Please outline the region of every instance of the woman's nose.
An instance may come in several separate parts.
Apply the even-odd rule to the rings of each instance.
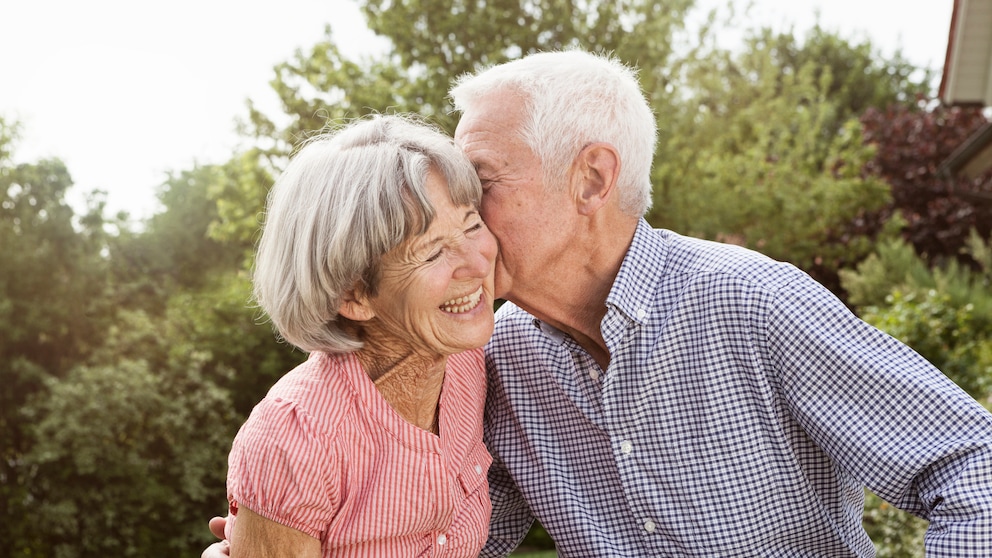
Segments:
[[[492,271],[497,252],[497,244],[495,238],[485,227],[475,238],[461,246],[461,253],[463,261],[456,272],[456,277],[460,274],[473,278],[484,277]]]

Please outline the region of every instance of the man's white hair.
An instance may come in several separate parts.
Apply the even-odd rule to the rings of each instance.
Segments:
[[[544,183],[552,187],[564,187],[567,172],[576,155],[590,143],[605,142],[614,146],[620,154],[621,168],[618,183],[620,209],[627,214],[641,217],[650,208],[652,201],[651,169],[657,138],[655,117],[639,86],[636,71],[611,56],[594,54],[577,50],[568,50],[533,54],[517,60],[483,69],[477,73],[461,76],[449,92],[456,111],[471,111],[478,102],[495,94],[509,91],[522,96],[526,111],[525,121],[518,133],[542,163]]]

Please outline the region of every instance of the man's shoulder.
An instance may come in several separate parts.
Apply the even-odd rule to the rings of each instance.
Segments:
[[[739,245],[685,236],[659,229],[668,246],[667,271],[675,275],[699,276],[710,275],[733,279],[757,285],[765,289],[773,290],[802,276],[803,272],[790,263],[776,260],[760,252]]]
[[[510,301],[503,301],[495,312],[495,321],[498,323],[504,321],[528,320],[533,320],[533,316],[528,313]]]

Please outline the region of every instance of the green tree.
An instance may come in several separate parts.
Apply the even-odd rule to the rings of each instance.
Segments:
[[[663,3],[640,0],[594,0],[577,9],[573,2],[549,0],[522,3],[515,0],[464,1],[460,0],[430,0],[395,2],[380,0],[357,0],[371,30],[390,40],[394,50],[375,60],[350,61],[342,56],[328,27],[325,40],[306,50],[298,50],[290,60],[277,66],[273,86],[290,121],[284,127],[275,123],[284,119],[261,113],[251,103],[243,130],[257,141],[258,156],[266,160],[258,166],[279,172],[287,155],[304,138],[330,124],[374,112],[414,112],[425,116],[451,133],[458,117],[452,111],[446,94],[454,78],[483,66],[503,62],[531,52],[577,46],[596,52],[611,52],[626,61],[640,65],[646,89],[655,101],[674,95],[667,69],[675,58],[676,36],[683,31],[685,18],[695,3],[691,0],[669,0]],[[265,196],[256,199],[252,209],[261,208]]]
[[[273,181],[258,150],[248,150],[223,165],[203,166],[174,174],[160,187],[159,198],[164,210],[152,217],[141,231],[124,234],[112,247],[111,259],[118,287],[116,296],[123,307],[140,310],[182,333],[179,346],[197,348],[203,377],[229,392],[235,413],[244,418],[273,382],[304,357],[287,345],[276,342],[274,334],[252,302],[249,275],[251,256],[259,230],[261,207],[257,207]],[[133,343],[118,345],[118,357],[146,360],[152,371],[169,373],[171,360],[182,357]]]
[[[141,311],[123,311],[117,324],[108,331],[108,343],[92,358],[92,363],[75,366],[64,379],[47,378],[47,396],[34,398],[25,408],[36,442],[23,461],[35,471],[31,514],[42,534],[32,552],[36,555],[67,557],[181,555],[208,544],[205,519],[222,510],[226,452],[235,418],[227,392],[214,385],[202,372],[209,355],[187,341],[178,321],[153,319]],[[145,358],[131,359],[133,353],[141,353]]]
[[[116,288],[114,292],[116,302],[120,307],[141,308],[158,315],[164,311],[165,304],[174,293],[197,290],[203,287],[215,273],[234,272],[243,260],[241,251],[211,237],[208,231],[218,219],[217,203],[207,195],[214,184],[223,178],[224,167],[219,166],[197,166],[192,169],[172,174],[159,188],[158,197],[163,209],[148,219],[138,231],[122,230],[111,245],[109,251],[109,260]]]
[[[36,472],[25,464],[25,457],[36,441],[23,407],[28,398],[44,395],[51,380],[64,377],[69,368],[86,358],[102,343],[103,333],[114,312],[106,302],[107,268],[100,252],[106,248],[102,198],[98,195],[92,196],[87,214],[78,217],[64,199],[73,181],[63,163],[57,159],[15,164],[13,158],[18,129],[0,119],[0,305],[0,416],[0,538],[13,553],[31,547],[32,488]]]
[[[866,212],[883,206],[888,200],[888,185],[863,170],[875,154],[872,147],[864,144],[857,118],[867,106],[884,105],[914,96],[924,87],[925,73],[915,82],[912,67],[897,57],[887,62],[874,53],[870,43],[854,44],[818,26],[810,30],[802,43],[791,34],[777,34],[763,28],[748,34],[742,49],[737,52],[714,48],[681,65],[685,93],[675,101],[655,162],[655,204],[649,218],[653,223],[693,235],[738,243],[799,265],[833,290],[838,291],[837,269],[854,264],[867,255],[878,231],[853,231],[848,224]]]
[[[216,276],[209,287],[195,292],[178,293],[169,303],[168,321],[181,329],[184,342],[203,352],[202,368],[205,376],[228,391],[236,415],[243,420],[276,380],[305,359],[307,355],[286,343],[277,341],[273,329],[250,300],[251,285],[246,273],[236,271]],[[228,433],[233,437],[234,430]]]

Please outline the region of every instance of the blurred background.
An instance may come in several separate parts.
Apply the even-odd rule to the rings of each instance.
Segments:
[[[650,223],[689,235],[736,243],[797,264],[836,293],[861,317],[908,343],[986,405],[992,388],[992,188],[988,90],[969,90],[977,66],[988,86],[992,1],[969,0],[969,15],[952,0],[810,2],[779,0],[564,1],[560,0],[287,0],[276,3],[207,0],[148,5],[121,1],[40,0],[0,6],[0,276],[0,556],[196,556],[211,541],[206,521],[225,512],[226,456],[235,431],[271,383],[305,356],[276,341],[269,326],[250,304],[248,272],[266,193],[298,141],[326,125],[372,112],[417,111],[451,132],[456,122],[445,95],[457,75],[536,51],[576,46],[611,53],[637,68],[660,128]],[[865,524],[881,556],[921,556],[925,523],[868,495]],[[521,552],[553,550],[553,543],[537,524]]]

